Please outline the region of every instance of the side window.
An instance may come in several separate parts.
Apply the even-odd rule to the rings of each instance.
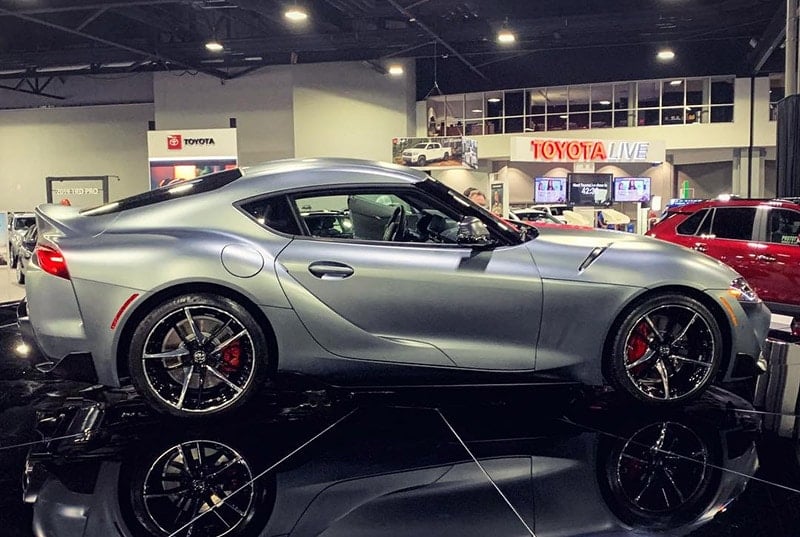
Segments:
[[[397,192],[354,191],[330,195],[298,196],[292,199],[310,236],[316,237],[375,241],[456,244],[459,215],[449,214],[429,203],[425,198],[409,193]]]
[[[800,231],[800,212],[787,209],[771,209],[768,218],[767,235],[766,239],[768,242],[784,244],[798,244],[798,234]]]
[[[756,207],[723,207],[716,208],[712,224],[711,233],[717,238],[740,240],[748,240],[752,239],[753,225],[755,219],[756,211]]]
[[[260,224],[279,232],[291,235],[299,235],[301,232],[288,200],[285,196],[277,196],[269,198],[248,202],[241,205],[241,208]]]
[[[709,212],[709,210],[705,209],[696,212],[690,216],[680,224],[676,228],[677,233],[684,235],[693,235],[697,232],[700,225]]]

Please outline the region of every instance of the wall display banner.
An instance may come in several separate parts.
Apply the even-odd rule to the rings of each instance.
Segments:
[[[55,203],[83,208],[95,207],[107,203],[109,199],[109,176],[72,176],[68,177],[46,177],[46,203]]]
[[[613,189],[612,200],[615,202],[632,202],[649,203],[651,195],[651,177],[614,177],[613,182],[614,187]]]
[[[537,203],[565,203],[567,200],[567,179],[562,177],[534,177],[534,196],[533,201]]]
[[[195,178],[202,175],[238,167],[236,128],[207,129],[148,131],[148,149],[151,189]]]
[[[509,202],[508,197],[506,194],[506,186],[504,182],[495,182],[490,184],[490,192],[491,194],[489,206],[492,213],[503,218],[506,218],[509,212]]]
[[[461,169],[478,169],[478,158],[477,141],[473,139],[457,136],[451,137],[411,138],[392,138],[392,157],[395,164],[418,168],[423,170],[456,168]]]
[[[527,137],[511,137],[510,160],[518,162],[643,162],[651,163],[662,162],[666,159],[665,141],[621,141],[535,138]]]

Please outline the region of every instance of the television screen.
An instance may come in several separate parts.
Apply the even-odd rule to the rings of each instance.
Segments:
[[[613,179],[613,201],[618,202],[634,202],[649,203],[651,196],[651,179],[648,177],[618,177]]]
[[[533,200],[537,203],[564,203],[567,201],[566,178],[550,177],[535,177],[534,182],[534,195]]]
[[[611,200],[611,186],[612,174],[571,173],[568,178],[569,180],[569,200],[573,205],[582,206],[592,206],[607,205]]]

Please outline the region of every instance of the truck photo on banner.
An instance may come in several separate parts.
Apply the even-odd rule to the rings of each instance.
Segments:
[[[478,165],[477,140],[458,136],[452,137],[410,138],[394,138],[392,151],[393,163],[421,169],[463,168],[472,169],[477,169]]]
[[[238,167],[236,128],[226,128],[224,129],[208,129],[148,131],[148,147],[150,178],[150,185],[152,189],[192,179],[210,173]]]

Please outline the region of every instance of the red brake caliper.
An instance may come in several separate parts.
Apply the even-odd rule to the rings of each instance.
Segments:
[[[648,349],[648,326],[643,320],[633,331],[627,343],[626,350],[628,362],[632,363],[644,356]]]
[[[237,370],[240,366],[240,361],[241,349],[239,341],[234,341],[223,350],[221,369],[223,373],[231,373]]]

